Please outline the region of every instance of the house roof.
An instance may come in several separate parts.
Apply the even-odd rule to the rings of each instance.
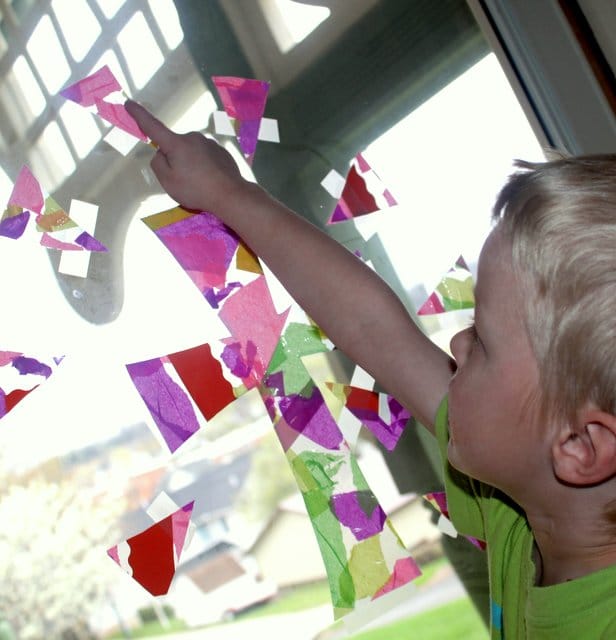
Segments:
[[[251,466],[252,450],[240,452],[235,458],[230,456],[217,463],[207,459],[195,461],[177,468],[169,468],[157,484],[155,494],[165,492],[179,507],[194,500],[192,520],[196,525],[220,518],[231,510],[237,497],[245,483]],[[123,534],[130,536],[151,526],[153,522],[143,508],[126,512],[121,518],[121,527]]]
[[[170,471],[162,480],[157,488],[158,492],[165,491],[179,506],[195,500],[192,518],[194,522],[211,520],[216,518],[232,509],[237,496],[244,485],[251,467],[252,451],[245,451],[236,456],[227,458],[220,462],[213,462],[207,459],[194,462],[183,466],[179,469]]]

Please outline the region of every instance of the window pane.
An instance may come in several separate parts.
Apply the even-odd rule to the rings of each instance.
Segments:
[[[5,135],[23,135],[34,119],[42,113],[46,104],[44,96],[25,57],[21,54],[15,61],[13,66],[0,87],[0,99],[14,130],[12,134],[5,130]]]
[[[138,89],[144,87],[163,62],[163,55],[155,40],[142,12],[137,12],[130,20],[118,35],[118,43],[127,61],[129,73]]]
[[[61,89],[70,76],[70,67],[61,47],[59,40],[49,16],[44,15],[35,28],[28,42],[27,47],[28,52],[49,93],[54,94]]]
[[[183,38],[183,34],[176,9],[172,0],[149,0],[150,8],[163,35],[168,48],[172,50],[179,45]]]
[[[74,60],[78,62],[82,60],[94,44],[101,32],[101,27],[85,0],[53,0],[52,7],[60,24],[69,49]]]
[[[91,114],[75,103],[68,101],[59,109],[59,114],[65,126],[68,131],[72,142],[80,159],[84,159],[101,138],[101,133]]]
[[[33,147],[32,152],[32,169],[42,182],[46,190],[51,193],[62,184],[65,178],[75,170],[75,163],[60,129],[56,123],[52,122],[45,129]]]
[[[87,75],[89,75],[99,70],[103,66],[107,65],[124,91],[130,96],[130,86],[116,54],[113,50],[109,49],[103,53],[103,54],[93,66]]]

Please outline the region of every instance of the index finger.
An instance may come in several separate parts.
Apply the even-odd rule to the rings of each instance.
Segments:
[[[177,134],[176,134],[147,110],[137,102],[129,99],[125,103],[125,107],[128,113],[134,118],[142,132],[150,138],[160,149],[165,154],[172,145]]]

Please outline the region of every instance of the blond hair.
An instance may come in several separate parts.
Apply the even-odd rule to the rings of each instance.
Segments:
[[[543,163],[516,162],[518,169],[501,190],[493,210],[493,218],[511,241],[514,269],[521,282],[525,300],[523,312],[531,344],[538,361],[540,380],[539,401],[542,414],[572,421],[585,403],[593,403],[600,409],[616,415],[616,154],[563,158]]]

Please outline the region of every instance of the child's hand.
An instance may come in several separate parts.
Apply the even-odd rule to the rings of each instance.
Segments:
[[[129,99],[125,105],[128,112],[135,120],[141,129],[159,148],[150,164],[163,189],[174,199],[185,208],[220,213],[226,199],[238,188],[246,184],[230,154],[214,141],[196,132],[185,134],[178,134],[172,131],[140,105]]]

